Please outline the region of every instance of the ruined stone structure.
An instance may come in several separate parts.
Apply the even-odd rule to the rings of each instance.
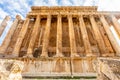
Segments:
[[[24,67],[22,71],[22,76],[33,77],[43,77],[45,76],[50,77],[63,76],[61,77],[68,76],[72,77],[77,76],[97,76],[97,58],[102,57],[110,57],[115,58],[120,56],[120,45],[119,45],[111,28],[113,28],[118,38],[120,38],[120,23],[119,25],[118,20],[120,17],[120,12],[101,12],[97,11],[97,7],[82,6],[76,7],[45,7],[33,6],[32,8],[31,6],[31,10],[26,16],[25,20],[22,20],[19,15],[17,15],[8,33],[0,47],[0,56],[2,60],[15,60],[20,61],[24,63],[23,65]],[[4,27],[0,27],[0,31],[3,32],[3,31],[6,26],[2,26]],[[7,23],[5,22],[9,19],[3,21],[3,23]]]

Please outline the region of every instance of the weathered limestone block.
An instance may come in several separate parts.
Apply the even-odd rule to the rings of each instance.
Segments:
[[[86,57],[84,58],[79,58],[71,59],[72,73],[73,76],[96,76],[96,72],[95,74],[96,70],[94,67],[95,67],[94,63],[96,59],[95,57]]]
[[[0,59],[0,80],[22,80],[22,76],[21,73],[24,66],[24,63],[22,61],[12,60],[8,59],[10,60],[6,59]]]
[[[52,59],[54,58],[42,58],[38,60],[37,59],[33,59],[29,60],[31,59],[27,59],[23,62],[25,63],[25,67],[24,67],[22,75],[25,76],[30,76],[37,77],[37,76],[41,77],[46,76],[70,76],[71,75],[70,66],[70,59],[56,58]]]
[[[120,65],[119,67],[120,63],[120,59],[118,58],[98,58],[98,63],[97,68],[98,66],[97,70],[98,76],[97,75],[98,80],[120,80]]]

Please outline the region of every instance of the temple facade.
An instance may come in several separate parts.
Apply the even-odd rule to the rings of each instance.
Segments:
[[[27,14],[25,20],[22,20],[20,16],[18,14],[12,24],[12,25],[0,47],[0,56],[2,60],[15,60],[23,62],[22,75],[23,76],[33,77],[48,76],[93,76],[97,77],[97,58],[101,57],[108,58],[110,57],[115,58],[119,58],[120,54],[120,46],[118,40],[117,42],[118,38],[120,41],[120,24],[117,19],[120,19],[120,12],[116,12],[98,11],[96,6],[92,7],[88,6],[68,7],[69,6],[57,7],[45,7],[33,6],[32,8],[31,6],[31,11]],[[1,24],[0,29],[0,36],[6,27],[7,23],[7,22],[10,18],[8,15],[3,21]]]

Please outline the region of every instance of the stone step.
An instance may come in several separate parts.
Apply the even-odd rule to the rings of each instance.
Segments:
[[[23,78],[23,80],[98,80],[93,78],[91,79],[86,79],[82,78],[78,79],[59,79],[61,78],[57,79],[27,79]]]
[[[23,77],[23,80],[97,80],[97,76],[88,76],[90,77],[86,76],[73,76],[75,77],[68,76],[64,77],[66,76],[60,76],[62,77],[58,76],[60,77],[55,76],[51,77],[53,76],[49,77],[48,76],[46,77]]]

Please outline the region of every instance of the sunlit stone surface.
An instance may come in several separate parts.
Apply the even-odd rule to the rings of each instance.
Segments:
[[[7,35],[2,43],[0,47],[0,68],[1,80],[7,78],[5,79],[12,80],[21,80],[22,78],[31,77],[38,78],[45,77],[53,77],[51,78],[58,77],[56,78],[63,77],[68,77],[72,78],[77,77],[82,77],[86,78],[87,77],[91,78],[92,77],[95,79],[99,70],[97,68],[101,67],[98,65],[99,61],[98,59],[102,57],[104,57],[103,61],[108,58],[111,60],[115,59],[118,64],[120,60],[116,60],[116,58],[119,59],[120,55],[120,47],[119,43],[120,37],[120,24],[117,19],[120,19],[120,12],[106,12],[108,11],[101,12],[97,11],[97,7],[96,6],[92,7],[88,6],[71,6],[73,7],[67,6],[63,6],[45,7],[33,6],[25,19],[26,20],[22,20],[19,15],[17,15]],[[114,76],[116,80],[119,79],[119,70],[116,77],[116,74],[112,73],[108,75],[107,71],[111,71],[111,73],[114,69],[109,69],[110,64],[105,64],[101,62],[100,63],[102,67],[108,67],[109,70],[105,68],[101,68],[103,72],[104,75],[108,77],[108,80],[113,79]],[[5,30],[0,27],[0,30]],[[98,77],[103,74],[100,73]],[[116,69],[118,65],[116,64]],[[4,28],[6,27],[5,25]]]

